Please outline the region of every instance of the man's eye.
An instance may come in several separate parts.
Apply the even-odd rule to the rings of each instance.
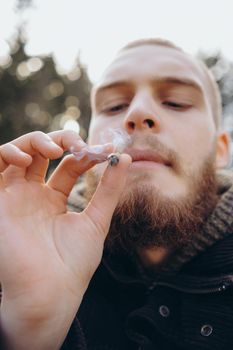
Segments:
[[[117,105],[116,105],[107,109],[107,112],[114,113],[119,112],[123,110],[128,107],[128,104],[119,104]]]
[[[186,104],[179,103],[172,101],[164,101],[162,104],[168,107],[179,110],[179,109],[183,110],[181,109],[186,109],[190,107],[190,105]]]

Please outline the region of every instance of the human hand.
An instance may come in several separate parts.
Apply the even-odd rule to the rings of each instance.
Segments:
[[[49,160],[61,157],[63,152],[75,144],[78,149],[83,147],[82,141],[77,134],[71,131],[58,131],[47,135],[40,132],[30,133],[0,147],[0,279],[3,293],[1,308],[1,316],[3,328],[7,339],[13,337],[8,327],[20,328],[19,324],[38,324],[41,320],[48,326],[49,320],[53,321],[53,328],[58,336],[59,345],[63,339],[78,308],[89,282],[101,259],[104,241],[108,231],[112,215],[124,185],[124,180],[130,160],[130,156],[122,155],[119,164],[115,168],[107,167],[101,179],[97,189],[87,208],[81,213],[68,212],[66,204],[68,196],[78,177],[94,165],[95,161],[84,158],[78,162],[72,154],[64,158],[46,184],[45,176]]]

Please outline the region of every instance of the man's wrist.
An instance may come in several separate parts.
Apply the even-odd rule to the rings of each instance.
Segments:
[[[0,311],[0,321],[1,341],[4,345],[4,350],[28,350],[33,348],[33,350],[56,350],[60,348],[67,334],[81,302],[77,302],[75,306],[68,303],[65,304],[60,301],[60,302],[53,303],[46,308],[41,306],[41,311],[39,305],[31,311],[27,309],[14,307],[14,305],[10,306],[5,303],[3,298]]]

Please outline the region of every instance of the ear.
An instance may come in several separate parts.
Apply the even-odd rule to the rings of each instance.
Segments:
[[[218,168],[222,168],[226,167],[229,163],[230,159],[230,138],[228,133],[222,131],[218,133],[216,143],[216,167]]]

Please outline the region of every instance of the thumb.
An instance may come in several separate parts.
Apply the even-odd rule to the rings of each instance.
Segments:
[[[127,173],[128,168],[132,160],[130,156],[126,154],[121,154],[119,162],[116,166],[107,166],[102,176],[95,192],[90,202],[85,210],[86,215],[87,215],[98,229],[103,236],[104,240],[107,235],[112,217],[114,210],[116,207],[125,184]]]

